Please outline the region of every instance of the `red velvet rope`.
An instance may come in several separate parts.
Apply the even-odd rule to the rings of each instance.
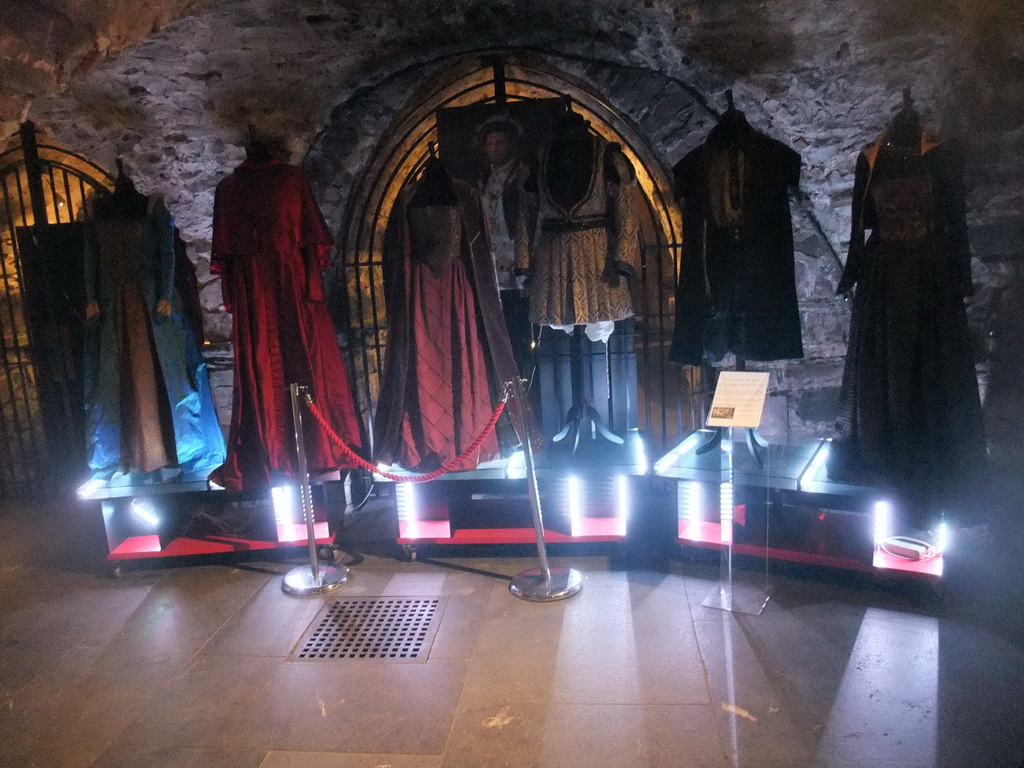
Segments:
[[[505,407],[505,401],[499,403],[481,434],[463,453],[431,473],[416,475],[397,475],[382,471],[358,455],[336,434],[311,398],[307,394],[306,403],[311,413],[331,440],[341,449],[344,454],[362,468],[397,482],[423,483],[428,482],[457,469],[473,454],[493,431]]]

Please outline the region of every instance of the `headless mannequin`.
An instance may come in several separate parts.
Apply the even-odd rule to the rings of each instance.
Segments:
[[[719,135],[726,139],[726,144],[732,147],[739,143],[742,138],[753,131],[743,112],[737,109],[734,104],[732,90],[728,89],[725,94],[728,108],[720,117],[718,123]],[[760,466],[764,464],[760,449],[766,448],[767,444],[754,428],[746,428],[745,433],[745,440],[749,451]],[[724,428],[717,427],[713,436],[696,450],[696,454],[704,454],[721,444]],[[740,372],[746,371],[746,359],[736,354],[733,371]],[[729,194],[738,194],[738,190],[729,190]],[[736,202],[737,207],[743,206],[741,202]]]
[[[415,207],[444,206],[453,206],[457,204],[458,200],[453,186],[451,177],[443,165],[434,153],[433,145],[431,145],[431,155],[424,167],[423,176],[409,205]]]
[[[270,147],[267,143],[259,139],[254,125],[248,124],[248,140],[245,145],[246,158],[246,162],[253,163],[265,163],[275,159]]]
[[[410,219],[418,222],[413,239],[417,258],[426,264],[437,278],[450,266],[450,260],[459,248],[458,240],[461,230],[458,209],[458,199],[450,174],[432,151],[426,164],[418,186],[409,203],[407,214]]]
[[[142,219],[146,217],[149,203],[148,198],[137,191],[131,179],[125,174],[122,159],[116,161],[118,172],[113,193],[97,202],[95,215],[99,219]],[[164,319],[171,317],[172,311],[170,300],[160,298],[155,308],[157,316]],[[100,315],[100,306],[94,299],[87,304],[85,314],[87,322],[93,320]]]
[[[556,127],[556,137],[549,150],[545,179],[552,200],[565,211],[570,211],[587,196],[591,175],[591,165],[594,149],[594,140],[583,117],[570,109]],[[565,425],[552,439],[556,443],[572,435],[572,453],[577,449],[583,424],[587,420],[591,420],[592,432],[615,444],[623,444],[623,439],[613,433],[606,427],[597,411],[587,402],[584,392],[584,369],[581,332],[585,326],[576,325],[570,344],[570,360],[572,403],[565,419]],[[621,277],[609,263],[601,279],[614,287]]]
[[[743,134],[752,130],[746,118],[744,113],[735,107],[731,90],[726,91],[727,109],[719,118],[718,125],[726,136],[732,138],[737,139]]]
[[[590,175],[589,164],[592,153],[593,139],[590,134],[585,120],[577,113],[570,111],[559,122],[556,129],[556,137],[549,150],[547,171],[545,180],[553,200],[565,210],[570,210],[581,201],[586,193]]]
[[[549,150],[545,178],[545,183],[553,201],[565,211],[570,211],[584,199],[588,192],[591,175],[591,160],[593,156],[595,138],[590,132],[587,121],[579,114],[570,109],[556,127],[556,136]],[[609,285],[617,287],[620,279],[630,273],[618,271],[613,264],[609,262],[602,275],[602,280]],[[607,179],[615,184],[621,181],[615,174],[612,164],[606,163]],[[604,158],[598,158],[597,162],[605,162]]]
[[[902,108],[894,115],[890,124],[885,142],[880,150],[879,162],[885,161],[887,172],[897,176],[905,175],[915,169],[915,161],[921,157],[921,149],[923,126],[919,115],[915,109],[908,88],[904,93]]]

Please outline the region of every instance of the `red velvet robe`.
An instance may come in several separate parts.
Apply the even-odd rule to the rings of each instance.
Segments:
[[[298,168],[274,161],[259,163],[246,162],[218,184],[215,199],[211,271],[221,277],[225,307],[234,314],[235,371],[233,404],[226,462],[211,478],[231,491],[268,486],[276,476],[293,476],[295,466],[295,449],[288,384],[305,384],[320,410],[349,447],[360,449],[360,432],[347,373],[323,298],[322,271],[331,241],[307,180]],[[303,420],[309,469],[312,474],[353,466],[309,415]]]

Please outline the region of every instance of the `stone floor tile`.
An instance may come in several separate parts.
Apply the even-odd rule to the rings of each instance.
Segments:
[[[265,657],[201,656],[185,671],[166,686],[144,711],[139,711],[126,738],[134,743],[201,746],[225,749],[264,749],[268,751],[335,751],[381,753],[438,754],[442,751],[464,680],[466,663],[446,660],[423,663],[395,663],[383,661],[356,661],[292,662]]]
[[[113,632],[119,631],[146,596],[149,587],[128,587],[113,589],[82,583],[74,591],[41,589],[0,588],[0,648],[4,649],[0,654],[0,702],[11,696],[60,660],[62,656],[81,643],[101,643],[109,640]]]
[[[89,768],[263,768],[267,752],[255,750],[230,750],[159,745],[155,746],[128,744],[117,742],[102,754]]]
[[[334,595],[300,597],[287,594],[281,589],[281,579],[271,578],[221,626],[200,651],[204,655],[265,656],[285,657],[290,653],[318,612]]]
[[[441,755],[402,755],[300,752],[271,752],[259,768],[383,768],[441,768]]]
[[[719,741],[713,715],[706,706],[593,705],[547,704],[537,706],[496,703],[460,708],[442,766],[446,768],[485,766],[489,768],[654,768],[726,768],[728,764]]]
[[[34,765],[60,766],[64,768],[86,768],[120,736],[140,711],[144,711],[166,682],[179,670],[170,664],[133,662],[108,654],[103,648],[79,646],[68,653],[8,700],[0,708],[0,731],[4,748],[0,750],[0,768],[23,768]]]

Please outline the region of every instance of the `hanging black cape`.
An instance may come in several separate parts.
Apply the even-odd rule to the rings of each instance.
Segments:
[[[674,363],[696,365],[707,359],[716,361],[729,351],[746,360],[773,360],[803,357],[795,284],[793,239],[787,187],[799,185],[800,154],[745,125],[739,132],[720,125],[711,130],[704,143],[684,157],[674,168],[675,193],[682,205],[684,234],[676,301],[676,322],[669,358]],[[715,226],[711,197],[716,182],[712,162],[714,153],[732,141],[744,156],[742,221],[735,229]]]

